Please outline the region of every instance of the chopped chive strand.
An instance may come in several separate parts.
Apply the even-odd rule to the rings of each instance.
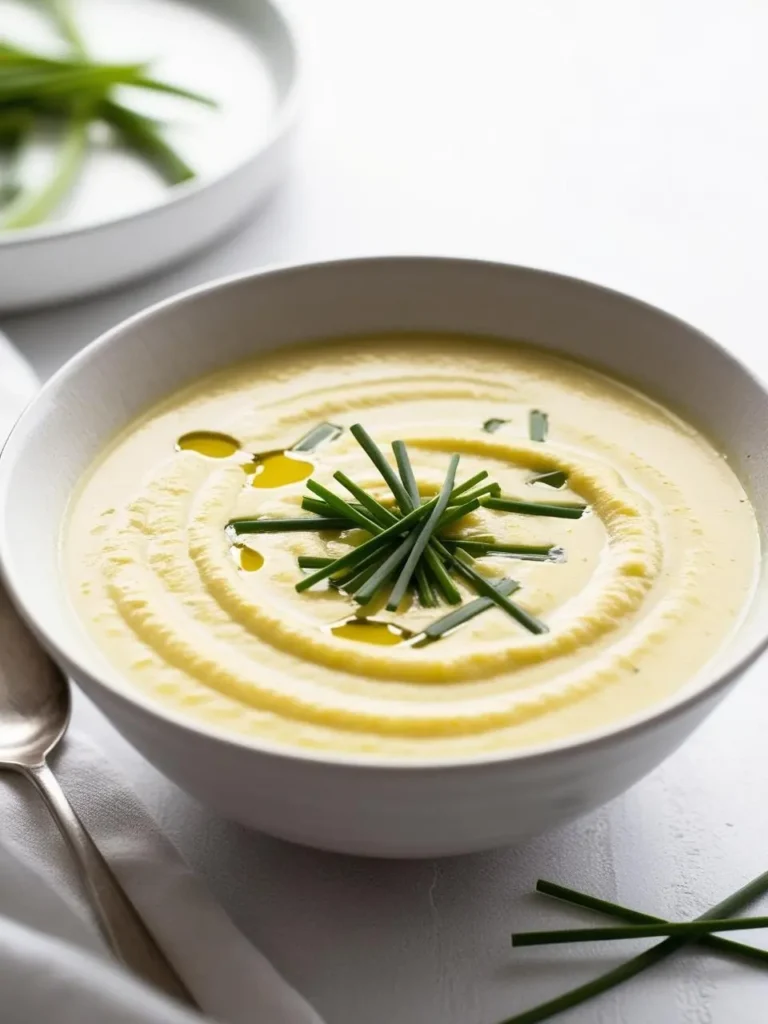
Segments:
[[[454,507],[449,506],[438,524],[437,529],[441,530],[451,525],[455,522],[463,518],[480,507],[481,503],[479,499],[473,499],[465,503]]]
[[[311,478],[307,483],[307,487],[330,506],[339,515],[346,516],[361,528],[375,534],[380,532],[381,528],[375,520],[367,513],[361,513],[351,504]]]
[[[490,433],[495,433],[503,426],[511,421],[498,418],[490,418],[483,423],[483,431]]]
[[[398,470],[403,485],[410,499],[411,507],[415,507],[419,504],[420,498],[418,486],[413,471],[412,466],[405,442],[398,440],[392,443],[392,450],[395,457]]]
[[[269,533],[334,530],[344,530],[350,528],[350,521],[345,518],[312,516],[290,519],[283,518],[277,519],[253,519],[233,520],[226,525],[236,533]]]
[[[559,504],[530,502],[510,498],[493,496],[486,499],[484,503],[487,508],[496,510],[528,515],[535,515],[547,517],[578,519],[587,511],[587,506],[573,503],[563,503]]]
[[[547,413],[537,409],[530,410],[529,419],[529,436],[532,441],[539,442],[546,442],[548,434],[548,417]]]
[[[360,589],[366,584],[378,569],[380,564],[380,558],[377,556],[375,560],[370,560],[365,564],[358,566],[348,574],[338,581],[338,585],[348,596],[355,596]]]
[[[418,562],[424,552],[435,529],[447,506],[454,487],[456,471],[461,457],[455,454],[451,458],[445,480],[443,484],[436,504],[426,521],[418,532],[415,544],[409,554],[387,604],[387,609],[393,611],[398,608],[407,590]]]
[[[768,927],[768,916],[760,916],[751,918],[703,919],[687,922],[666,922],[609,927],[609,926],[588,928],[541,931],[514,934],[511,938],[512,947],[524,947],[575,942],[604,941],[640,938],[672,936],[682,936],[688,938],[699,938],[706,934]]]
[[[315,498],[303,496],[301,506],[303,510],[312,512],[318,515],[325,516],[329,516],[334,515],[334,510],[325,502]]]
[[[313,428],[291,447],[290,451],[301,452],[314,452],[320,447],[338,438],[343,433],[344,428],[338,425],[327,422],[322,422]]]
[[[487,596],[530,632],[538,635],[548,632],[548,628],[545,624],[498,592],[490,581],[474,570],[471,557],[463,552],[459,551],[454,554],[443,548],[456,571],[469,581],[475,591],[482,596]]]
[[[642,924],[667,924],[664,919],[636,911],[617,904],[581,893],[576,890],[540,879],[536,885],[537,891],[548,896],[633,923]],[[745,961],[752,961],[764,967],[768,965],[768,950],[761,949],[742,943],[712,935],[705,935],[696,940],[698,944]]]
[[[408,557],[417,542],[419,535],[418,531],[412,531],[381,564],[363,587],[355,593],[355,599],[362,605],[369,603],[382,587],[386,584],[390,577]]]
[[[461,496],[463,500],[471,500],[483,497],[487,495],[498,497],[501,495],[501,488],[499,484],[495,483],[490,483],[476,490],[468,492]]]
[[[336,571],[355,565],[371,552],[384,547],[399,535],[408,531],[418,522],[429,514],[436,504],[438,499],[434,498],[425,504],[418,507],[383,531],[350,552],[337,559],[333,566],[327,566],[296,584],[297,591],[301,592],[311,587]]]
[[[301,508],[307,511],[312,511],[319,515],[332,516],[336,514],[333,508],[325,502],[319,499],[303,496],[302,501]],[[349,505],[358,512],[365,514],[366,510],[363,505],[350,502]]]
[[[435,550],[431,543],[427,548],[425,555],[428,564],[435,577],[437,585],[447,603],[453,605],[460,604],[462,599],[460,593],[456,587],[441,560],[439,555]]]
[[[458,498],[462,496],[462,501],[465,500],[464,496],[477,484],[484,480],[488,477],[488,472],[484,470],[479,472],[459,486],[455,488],[451,496],[449,504],[455,504]]]
[[[458,547],[475,556],[494,555],[502,555],[526,560],[549,561],[558,561],[555,553],[560,550],[553,546],[536,546],[516,545],[472,540],[460,538],[444,538],[443,543],[450,548]]]
[[[323,567],[333,562],[332,558],[309,556],[299,556],[297,560],[300,569],[314,569]]]
[[[361,488],[342,471],[338,471],[334,474],[334,478],[340,483],[359,501],[361,506],[365,509],[383,526],[391,525],[396,522],[398,517],[391,511]]]
[[[351,594],[365,582],[376,569],[381,562],[382,552],[376,552],[361,561],[349,570],[334,574],[329,578],[329,582],[338,589],[344,590],[347,594]]]
[[[404,513],[410,510],[411,505],[409,496],[399,479],[372,438],[361,424],[355,424],[349,429],[353,435],[380,473],[389,487],[399,506]]]
[[[417,647],[436,640],[472,619],[479,614],[493,607],[494,603],[490,598],[480,597],[468,603],[461,608],[450,612],[429,625],[413,645]],[[496,590],[504,596],[508,596],[516,591],[521,586],[516,580],[506,579],[493,584]]]
[[[506,1019],[500,1024],[536,1024],[583,1003],[633,977],[666,958],[692,940],[686,936],[673,936],[663,941],[603,975],[529,1010]],[[718,919],[731,916],[764,894],[768,888],[768,871],[701,916]]]
[[[418,596],[421,606],[427,608],[436,607],[438,603],[437,596],[434,591],[427,571],[423,565],[419,565],[416,570],[415,577]]]
[[[563,488],[568,478],[566,473],[562,471],[550,471],[533,477],[526,482],[529,484],[537,484],[535,483],[545,484],[555,489]]]

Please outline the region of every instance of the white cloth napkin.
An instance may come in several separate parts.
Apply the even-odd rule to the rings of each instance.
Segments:
[[[35,1020],[59,1024],[193,1024],[205,1019],[168,1001],[115,964],[96,931],[69,856],[46,809],[28,782],[8,772],[0,772],[0,1021],[4,1024],[30,1024]],[[104,754],[81,735],[70,734],[52,763],[61,784],[126,891],[209,1020],[230,1024],[322,1024],[320,1018],[241,934],[190,870],[124,782],[113,772]],[[0,444],[37,384],[30,369],[0,334]]]

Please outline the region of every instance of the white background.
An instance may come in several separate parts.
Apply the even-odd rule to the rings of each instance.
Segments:
[[[306,61],[304,114],[293,171],[267,208],[225,244],[163,277],[68,307],[9,318],[2,324],[43,375],[119,319],[186,286],[267,262],[369,253],[414,252],[483,256],[565,271],[628,291],[691,320],[768,376],[766,261],[768,227],[768,3],[753,0],[290,0]],[[515,850],[434,863],[366,862],[297,849],[213,818],[144,764],[82,700],[78,708],[79,723],[104,741],[158,818],[246,932],[332,1024],[491,1024],[612,966],[638,948],[633,944],[511,951],[509,931],[597,919],[531,894],[537,876],[550,878],[647,911],[680,919],[701,912],[768,866],[768,710],[766,668],[761,664],[683,750],[624,797],[586,820]],[[768,973],[689,952],[561,1019],[578,1024],[757,1024],[766,1020]]]

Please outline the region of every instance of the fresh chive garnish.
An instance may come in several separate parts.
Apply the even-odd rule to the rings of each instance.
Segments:
[[[438,499],[428,518],[419,531],[414,545],[407,558],[387,605],[387,610],[394,611],[398,607],[407,590],[418,562],[425,550],[447,506],[454,487],[456,471],[461,457],[456,454],[451,457],[446,477],[439,494]]]
[[[451,549],[458,547],[476,557],[495,555],[518,558],[522,560],[543,561],[558,561],[552,554],[559,550],[554,546],[519,545],[477,541],[460,538],[444,538],[443,543]]]
[[[548,434],[548,417],[547,413],[537,409],[530,410],[529,419],[529,436],[532,441],[539,442],[546,442]]]
[[[309,588],[319,582],[334,571],[353,566],[373,551],[384,547],[401,534],[409,531],[419,522],[429,514],[437,502],[438,498],[434,498],[425,504],[421,505],[380,533],[353,550],[337,559],[334,569],[329,566],[308,577],[296,584],[296,589],[300,592]]]
[[[449,504],[456,504],[459,498],[464,501],[467,493],[477,484],[486,479],[489,474],[484,470],[479,472],[459,486],[453,491]]]
[[[491,582],[473,569],[471,556],[459,551],[453,553],[448,551],[441,545],[442,549],[450,560],[452,565],[459,574],[465,577],[478,594],[488,597],[521,625],[530,632],[538,635],[548,632],[548,626],[497,591]]]
[[[303,452],[313,452],[323,445],[331,442],[339,437],[343,433],[344,428],[338,425],[328,422],[322,422],[313,428],[291,447],[290,451]]]
[[[501,1024],[536,1024],[574,1007],[626,981],[666,958],[692,940],[686,936],[674,936],[667,939],[601,976],[591,981],[527,1011],[504,1020]],[[729,917],[764,894],[768,888],[768,872],[765,872],[703,915],[699,920],[710,918],[719,919]]]
[[[297,532],[333,530],[345,530],[351,528],[351,524],[346,518],[336,517],[302,517],[300,518],[280,518],[276,519],[264,518],[233,520],[226,525],[237,534],[264,533]]]
[[[409,497],[411,508],[416,507],[420,501],[420,496],[418,487],[405,443],[401,440],[397,440],[391,445],[395,458],[402,483]]]
[[[440,601],[460,605],[463,598],[450,572],[460,576],[478,596],[452,618],[443,616],[424,634],[425,640],[433,639],[494,604],[535,635],[547,632],[547,626],[508,598],[520,586],[514,580],[495,584],[475,570],[473,556],[499,555],[539,561],[556,561],[563,550],[549,545],[518,545],[498,542],[493,535],[443,536],[442,531],[482,506],[498,510],[579,518],[588,506],[572,502],[550,503],[527,502],[501,495],[498,484],[488,480],[487,470],[480,471],[461,484],[454,483],[460,456],[452,456],[439,494],[431,498],[421,497],[406,443],[397,440],[391,445],[398,471],[394,471],[375,442],[359,423],[349,429],[388,486],[399,508],[387,507],[339,470],[333,476],[356,501],[348,500],[312,478],[306,484],[311,493],[302,497],[302,508],[313,515],[292,519],[255,518],[230,521],[228,527],[238,533],[364,529],[371,537],[337,558],[299,557],[298,567],[309,574],[294,585],[300,593],[327,579],[333,587],[349,594],[361,605],[368,604],[395,578],[387,603],[388,610],[397,611],[409,589],[417,593],[421,607],[432,607]],[[302,439],[294,449],[312,447],[321,436],[330,441],[342,429],[330,424],[320,424],[312,438]]]
[[[413,646],[418,647],[438,639],[462,625],[478,615],[494,606],[494,602],[486,597],[479,597],[465,605],[461,608],[448,613],[425,628],[420,636],[416,638]],[[506,598],[519,589],[520,585],[517,581],[510,579],[505,579],[491,585]]]
[[[536,475],[527,481],[528,484],[534,484],[538,483],[546,485],[558,490],[564,486],[568,478],[566,473],[562,471],[552,471]]]
[[[311,478],[307,483],[307,487],[323,501],[334,510],[336,514],[349,519],[359,527],[375,534],[379,533],[381,528],[375,520],[367,513],[358,511],[354,506]]]
[[[362,605],[368,604],[388,581],[393,574],[412,551],[419,537],[419,533],[414,529],[381,564],[368,581],[355,594],[355,600]],[[400,596],[401,601],[405,591]]]
[[[513,947],[525,947],[576,942],[602,941],[671,936],[682,936],[689,939],[697,939],[706,934],[768,927],[768,915],[749,918],[703,919],[687,922],[667,922],[610,927],[610,926],[587,928],[529,932],[512,934],[511,941]]]
[[[412,507],[408,493],[399,479],[372,438],[361,424],[355,424],[349,429],[385,480],[403,513],[409,511]]]
[[[451,525],[455,522],[462,519],[480,507],[482,503],[480,499],[475,498],[459,505],[453,506],[449,506],[446,512],[442,516],[437,528],[438,530],[442,530]]]
[[[485,506],[490,509],[528,515],[532,515],[548,517],[579,519],[587,510],[587,505],[572,503],[554,503],[530,502],[502,496],[498,497],[491,496],[485,502]]]
[[[340,470],[333,475],[335,479],[344,486],[377,521],[383,526],[389,526],[396,522],[398,517],[359,486]]]
[[[490,418],[483,423],[483,431],[490,433],[495,433],[503,426],[510,422],[509,420],[497,418]]]
[[[432,584],[428,570],[421,563],[416,570],[416,584],[419,601],[422,607],[430,608],[438,605],[438,599]]]
[[[475,490],[467,492],[461,496],[463,501],[469,501],[487,496],[499,497],[501,494],[501,486],[497,483],[493,482]]]
[[[437,550],[437,543],[433,538],[425,553],[427,562],[435,578],[438,587],[445,601],[451,605],[461,604],[461,595],[452,580]]]
[[[585,894],[564,886],[539,879],[536,885],[537,891],[560,900],[637,924],[668,924],[664,919],[636,911],[618,904]],[[696,940],[698,944],[737,958],[741,960],[752,961],[762,966],[768,966],[768,950],[760,949],[742,943],[712,935],[705,935]]]
[[[332,563],[334,559],[327,557],[305,556],[298,556],[297,562],[300,569],[312,569],[321,568]]]

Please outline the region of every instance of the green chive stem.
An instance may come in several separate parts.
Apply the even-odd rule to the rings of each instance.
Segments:
[[[359,486],[340,470],[333,475],[335,479],[351,493],[371,514],[383,526],[389,526],[398,521],[398,517]]]
[[[418,647],[438,639],[447,633],[462,625],[479,614],[493,607],[495,603],[486,597],[479,597],[460,608],[448,613],[426,627],[420,635],[414,639],[413,646]],[[504,596],[508,596],[516,591],[521,586],[517,581],[510,579],[504,579],[492,585]]]
[[[581,893],[573,889],[540,879],[536,885],[537,891],[557,899],[637,924],[667,924],[664,919],[636,911],[614,903]],[[748,962],[764,967],[768,966],[768,951],[728,939],[721,938],[715,935],[704,935],[698,940],[697,944]]]
[[[699,938],[706,934],[768,927],[768,915],[749,918],[730,918],[717,920],[709,919],[686,922],[667,922],[619,926],[602,926],[587,928],[540,931],[512,934],[511,941],[513,947],[524,947],[559,944],[574,942],[606,941],[667,936],[682,936],[690,938]]]
[[[451,549],[458,547],[477,558],[489,555],[497,555],[517,558],[522,560],[543,561],[556,561],[552,554],[559,549],[552,545],[539,546],[529,545],[519,545],[469,540],[461,538],[443,538],[443,543]]]
[[[273,519],[268,518],[233,520],[226,525],[237,534],[295,532],[314,532],[328,530],[345,530],[350,528],[350,522],[345,518],[336,518],[318,517],[285,518]]]
[[[408,535],[388,557],[384,560],[371,577],[355,594],[355,600],[362,605],[368,604],[385,584],[398,567],[406,560],[413,549],[420,534],[414,530]]]
[[[460,460],[459,454],[454,454],[450,460],[448,470],[436,504],[426,521],[418,532],[417,539],[407,558],[387,604],[387,609],[394,612],[399,606],[407,590],[419,560],[426,549],[431,537],[447,507],[450,496],[454,488],[456,471]]]
[[[548,503],[530,502],[502,496],[498,497],[491,496],[485,500],[486,507],[490,509],[529,515],[534,515],[548,517],[578,519],[587,511],[587,506],[583,504],[569,503]]]
[[[334,510],[337,515],[345,516],[362,529],[375,534],[381,533],[381,528],[375,520],[367,513],[358,511],[353,505],[337,495],[329,489],[310,478],[307,482],[307,488],[319,497]]]
[[[402,440],[397,440],[392,443],[392,450],[395,456],[396,462],[402,483],[409,497],[411,508],[418,506],[420,499],[420,494],[413,470],[409,455],[405,444]]]
[[[353,435],[385,480],[403,513],[408,512],[412,507],[409,496],[403,485],[372,438],[361,424],[355,424],[349,429]]]
[[[504,1020],[501,1024],[536,1024],[574,1007],[626,981],[666,958],[691,940],[686,936],[673,936],[663,941],[603,975],[591,981],[527,1011]],[[731,916],[763,895],[768,889],[768,871],[764,873],[701,916],[718,919]]]
[[[334,559],[326,557],[304,556],[298,556],[297,562],[300,569],[311,569],[320,568],[332,563]]]
[[[301,592],[311,587],[336,571],[353,566],[370,552],[385,546],[401,534],[409,531],[419,521],[428,516],[438,501],[437,496],[398,520],[379,534],[371,538],[356,548],[336,560],[333,567],[328,566],[305,578],[296,585],[297,591]]]
[[[446,550],[443,546],[439,545],[438,550],[442,547],[442,553],[444,552],[453,567],[460,575],[464,576],[479,595],[488,597],[531,633],[539,635],[548,632],[548,626],[497,591],[493,584],[473,568],[471,556],[459,551],[454,554]]]

